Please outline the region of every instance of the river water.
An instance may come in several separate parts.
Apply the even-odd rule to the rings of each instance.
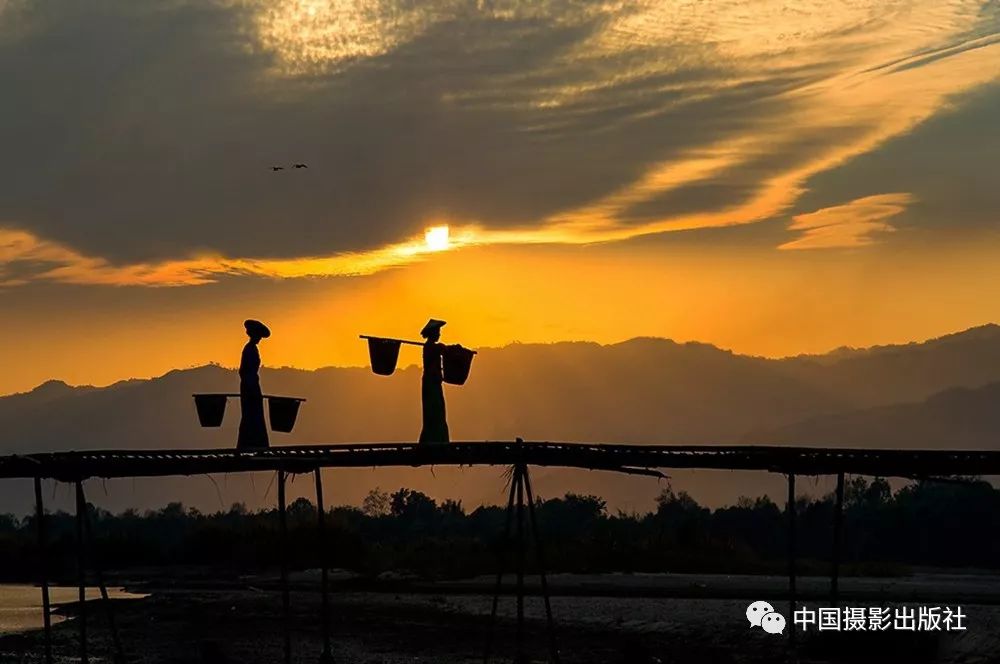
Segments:
[[[28,585],[0,585],[0,634],[37,629],[43,627],[43,620],[40,588]],[[74,587],[51,587],[50,592],[51,601],[54,606],[73,602],[78,599],[78,589]],[[108,588],[109,596],[113,598],[140,598],[144,595],[125,592],[122,588]],[[95,599],[100,597],[99,588],[87,588],[87,599]],[[52,623],[56,624],[65,620],[61,615],[52,614]]]

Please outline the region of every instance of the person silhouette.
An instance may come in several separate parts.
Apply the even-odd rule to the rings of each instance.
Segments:
[[[439,343],[441,327],[445,325],[445,321],[430,319],[419,334],[426,340],[423,346],[423,371],[421,388],[423,425],[419,440],[419,444],[443,444],[449,442],[449,432],[447,422],[443,386],[442,354],[445,348],[444,344]]]
[[[238,436],[237,449],[256,449],[270,447],[264,415],[263,398],[259,377],[261,362],[258,346],[259,340],[270,337],[270,329],[258,320],[248,319],[243,323],[249,340],[243,348],[239,370],[240,382],[241,417]]]

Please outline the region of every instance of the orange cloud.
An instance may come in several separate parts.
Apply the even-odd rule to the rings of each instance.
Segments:
[[[362,276],[424,260],[428,255],[442,251],[442,247],[432,244],[422,235],[397,243],[363,252],[348,252],[327,256],[301,257],[286,259],[240,258],[208,253],[180,259],[118,265],[99,257],[85,255],[61,244],[44,239],[23,230],[7,230],[0,227],[0,286],[13,286],[36,280],[87,285],[142,286],[192,286],[215,282],[224,276],[252,276],[281,279],[326,276]],[[448,250],[483,243],[474,228],[449,230]]]
[[[801,231],[800,238],[782,244],[778,248],[784,250],[809,249],[864,246],[874,243],[876,234],[896,231],[887,220],[900,214],[914,199],[909,193],[891,193],[860,198],[843,205],[827,207],[813,212],[794,216],[788,230]]]
[[[667,5],[652,0],[633,3],[629,11],[609,17],[605,27],[543,72],[542,80],[559,81],[568,70],[584,67],[593,72],[586,82],[535,86],[521,103],[526,107],[560,108],[570,115],[596,93],[620,90],[622,105],[632,101],[628,87],[648,78],[669,77],[700,63],[711,66],[726,62],[728,78],[678,84],[670,103],[678,105],[708,98],[728,88],[779,76],[783,72],[808,72],[807,83],[776,95],[781,113],[759,117],[748,113],[740,132],[652,165],[618,190],[593,201],[557,212],[522,232],[492,235],[518,242],[590,243],[616,241],[665,232],[756,223],[788,212],[805,189],[808,179],[876,149],[955,105],[957,97],[1000,78],[1000,34],[976,35],[981,16],[979,3],[894,2],[890,3],[813,3],[815,11],[789,12],[784,1],[727,4],[688,2]],[[687,187],[726,181],[733,173],[756,173],[754,193],[743,201],[707,205],[697,211],[634,219],[632,208]],[[631,53],[627,67],[606,66]],[[759,168],[758,163],[769,160],[781,164],[778,168]],[[661,48],[668,49],[660,58],[645,57]],[[472,104],[474,95],[462,99]]]
[[[442,101],[461,105],[559,109],[547,119],[573,130],[572,118],[600,106],[592,96],[611,92],[601,103],[626,106],[638,98],[656,98],[645,113],[652,118],[668,107],[708,99],[729,87],[786,76],[801,82],[767,92],[772,114],[746,114],[724,135],[713,134],[700,145],[650,165],[612,193],[577,202],[541,219],[528,219],[518,228],[491,229],[487,220],[464,219],[450,225],[448,249],[491,244],[580,244],[617,241],[671,231],[749,224],[786,215],[814,177],[873,150],[955,105],[961,96],[1000,77],[1000,36],[981,33],[981,8],[976,2],[846,3],[814,3],[816,11],[788,11],[786,2],[732,3],[681,2],[668,5],[650,0],[630,3],[626,12],[615,3],[585,13],[573,18],[561,3],[538,3],[492,17],[576,21],[601,25],[592,35],[532,69],[498,77],[494,85],[441,91]],[[198,285],[237,275],[283,278],[364,275],[425,260],[433,251],[419,235],[363,251],[278,259],[205,253],[141,263],[115,263],[25,231],[0,229],[0,285],[13,286],[33,279],[83,284],[162,286]],[[333,3],[303,0],[283,0],[257,14],[256,36],[262,48],[276,54],[275,77],[343,70],[362,60],[381,57],[423,34],[429,25],[465,11],[466,3],[446,3],[431,12],[418,4],[394,22],[362,2]],[[789,230],[802,233],[780,249],[868,245],[875,234],[893,229],[886,220],[903,212],[911,200],[908,194],[884,194],[794,217]],[[749,193],[739,199],[705,202],[693,211],[638,213],[640,207],[691,187],[737,179]],[[703,69],[721,72],[705,81],[683,74]],[[684,132],[688,127],[663,126],[662,132]]]

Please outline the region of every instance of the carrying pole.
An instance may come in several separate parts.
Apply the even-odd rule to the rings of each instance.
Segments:
[[[373,336],[371,335],[359,335],[359,338],[367,340],[392,341],[404,344],[419,346],[424,346],[426,342],[393,338]],[[478,351],[472,351],[468,351],[475,355]]]
[[[423,346],[426,344],[420,341],[408,340],[394,338],[380,337],[368,335],[359,335],[359,338],[367,340],[392,341],[403,344]]]

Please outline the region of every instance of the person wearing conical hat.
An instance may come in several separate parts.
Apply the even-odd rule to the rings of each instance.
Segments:
[[[439,342],[441,329],[446,323],[442,320],[430,319],[421,331],[421,336],[426,340],[423,346],[423,371],[421,391],[422,399],[422,415],[423,425],[419,440],[419,444],[444,444],[449,442],[449,432],[447,422],[443,386],[442,354],[445,346]]]
[[[270,329],[260,321],[249,319],[244,322],[245,331],[249,339],[243,350],[239,369],[240,383],[241,418],[238,437],[237,449],[257,449],[270,447],[264,414],[263,397],[259,377],[261,362],[258,346],[259,340],[270,337]]]

